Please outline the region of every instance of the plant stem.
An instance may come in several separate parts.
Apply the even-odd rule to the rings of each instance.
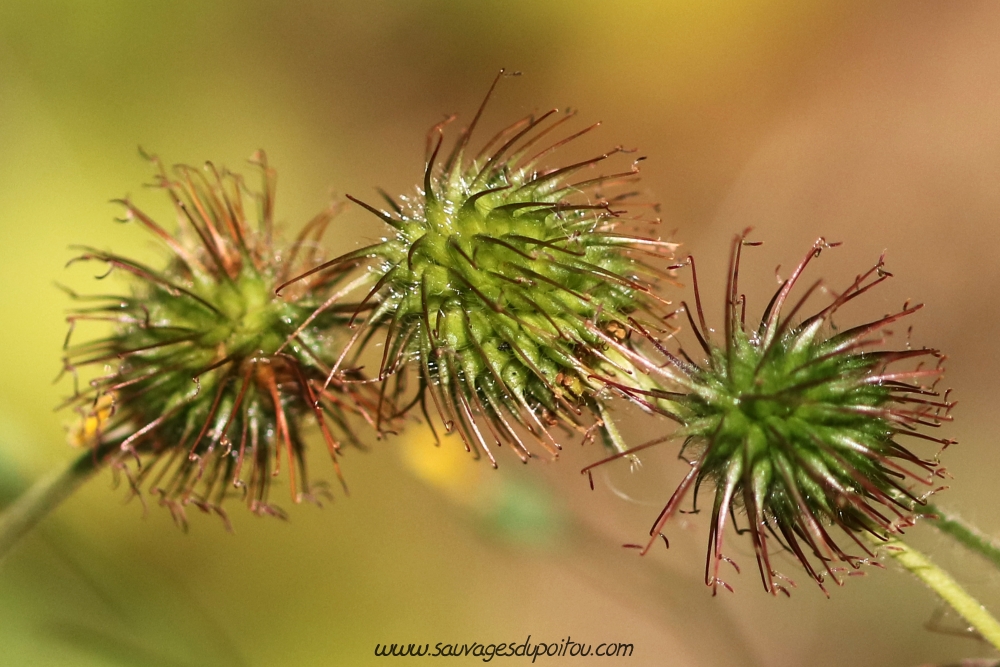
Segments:
[[[1000,650],[1000,623],[975,599],[964,590],[947,572],[935,565],[923,554],[895,537],[891,537],[882,545],[888,555],[922,581],[947,603],[987,641]]]
[[[33,528],[37,523],[69,496],[98,470],[105,459],[106,445],[96,450],[88,449],[63,470],[53,470],[43,476],[22,494],[0,514],[0,558],[6,555],[19,539]]]
[[[933,505],[928,505],[920,511],[924,519],[941,532],[951,537],[970,550],[979,554],[988,560],[996,567],[1000,569],[1000,543],[954,514]]]

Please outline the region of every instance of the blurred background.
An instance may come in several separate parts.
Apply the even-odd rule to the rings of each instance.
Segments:
[[[335,196],[410,192],[422,173],[425,132],[449,112],[469,121],[499,67],[524,73],[501,83],[480,127],[496,129],[532,111],[568,106],[580,109],[579,128],[601,119],[603,126],[584,141],[596,153],[618,144],[640,149],[647,199],[659,201],[665,231],[697,257],[710,317],[719,317],[729,239],[747,225],[765,245],[746,256],[744,285],[758,314],[773,288],[775,267],[795,264],[819,235],[845,244],[816,262],[833,287],[871,266],[884,249],[894,279],[850,315],[879,317],[912,298],[928,305],[914,320],[913,342],[949,352],[947,383],[961,404],[949,432],[961,442],[944,456],[953,487],[938,500],[990,531],[999,532],[997,431],[1000,322],[1000,67],[1000,5],[988,2],[883,2],[767,0],[676,2],[479,0],[174,2],[7,0],[0,7],[0,469],[4,495],[77,455],[66,444],[66,415],[52,412],[70,385],[57,382],[68,299],[53,283],[95,292],[94,267],[63,268],[74,244],[88,244],[153,261],[161,254],[143,230],[112,221],[120,211],[107,200],[130,194],[142,208],[170,220],[137,145],[174,163],[212,161],[243,171],[253,150],[265,148],[278,172],[277,216],[294,230]],[[606,465],[592,492],[578,470],[602,455],[597,447],[570,446],[560,463],[522,466],[505,451],[499,472],[471,460],[453,438],[438,450],[419,426],[348,456],[343,462],[353,495],[325,507],[289,507],[290,522],[257,518],[232,505],[235,535],[197,511],[185,535],[155,503],[146,514],[105,472],[62,506],[0,566],[0,646],[11,665],[375,665],[375,643],[558,642],[632,642],[634,665],[942,665],[989,655],[912,577],[890,565],[825,596],[803,578],[790,600],[769,598],[761,589],[748,539],[729,542],[744,572],[729,578],[737,593],[713,599],[703,582],[706,517],[683,517],[668,528],[672,547],[641,558],[620,544],[640,540],[682,475],[673,444],[650,453],[639,473]],[[984,566],[918,526],[913,539],[951,568],[995,610],[1000,608],[1000,585]],[[341,216],[330,238],[331,252],[344,251],[382,235],[376,220],[355,206]],[[318,442],[312,476],[334,478]],[[544,658],[538,664],[572,664],[569,658]]]

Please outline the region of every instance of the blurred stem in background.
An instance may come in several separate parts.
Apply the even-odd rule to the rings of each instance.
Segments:
[[[36,635],[66,646],[74,655],[85,656],[107,664],[152,667],[244,667],[247,663],[225,628],[180,581],[140,558],[132,559],[127,567],[66,526],[52,521],[41,529],[34,547],[26,546],[28,558],[6,563],[2,597],[20,609],[19,623]],[[0,462],[0,558],[7,554],[19,541],[64,500],[98,472],[117,446],[88,449],[64,469],[51,471],[30,487],[7,461]],[[36,578],[41,574],[49,584],[57,582],[51,591],[40,590]],[[53,593],[59,599],[56,607],[51,600]],[[4,647],[17,655],[18,647]],[[168,625],[162,623],[164,616],[172,619]],[[47,564],[39,571],[38,562]],[[32,607],[45,611],[32,613]]]
[[[38,480],[8,505],[0,516],[0,558],[4,557],[16,543],[38,523],[99,470],[108,453],[117,446],[109,447],[105,445],[97,449],[89,449],[72,461],[69,466],[62,470],[52,470]]]

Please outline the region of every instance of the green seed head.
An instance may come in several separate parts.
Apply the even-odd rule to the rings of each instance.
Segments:
[[[343,272],[329,272],[276,298],[274,288],[296,272],[319,261],[317,245],[335,211],[332,207],[315,217],[290,246],[275,245],[273,223],[274,173],[261,152],[254,159],[263,176],[263,191],[250,191],[239,175],[215,168],[210,162],[203,171],[179,165],[169,175],[156,158],[157,186],[169,196],[178,215],[178,232],[173,235],[128,200],[122,200],[126,221],[137,221],[161,240],[172,254],[165,268],[159,271],[115,254],[87,248],[77,260],[98,261],[129,276],[132,294],[74,297],[90,304],[70,314],[71,325],[84,320],[112,321],[115,329],[105,338],[67,346],[64,365],[68,372],[91,366],[98,375],[68,401],[81,415],[80,425],[71,432],[71,440],[92,446],[102,454],[129,453],[142,464],[136,474],[124,467],[136,492],[144,483],[183,523],[188,503],[224,516],[220,506],[227,495],[239,492],[256,513],[281,513],[267,501],[269,483],[286,459],[293,499],[313,498],[305,468],[301,432],[304,420],[315,419],[335,460],[340,444],[330,427],[331,421],[349,438],[345,420],[347,412],[367,413],[364,398],[343,381],[325,383],[334,333],[343,322],[333,309],[314,314],[343,278]]]
[[[944,447],[953,442],[930,436],[921,430],[940,426],[953,404],[923,382],[940,378],[942,356],[935,349],[882,350],[888,326],[921,308],[907,305],[900,312],[842,331],[832,321],[839,308],[890,277],[881,260],[820,311],[805,317],[799,311],[822,283],[816,282],[788,310],[790,293],[810,261],[831,245],[820,240],[773,296],[758,326],[745,325],[745,300],[737,285],[741,248],[749,244],[743,235],[734,241],[725,312],[725,340],[721,346],[710,339],[695,281],[696,305],[693,316],[685,304],[691,327],[702,348],[705,360],[697,363],[685,354],[662,350],[668,361],[658,374],[664,385],[681,391],[659,394],[659,410],[679,422],[691,468],[652,528],[648,551],[689,490],[708,482],[715,488],[706,574],[708,586],[730,588],[719,576],[726,523],[743,509],[766,591],[787,593],[787,580],[772,567],[770,555],[774,542],[792,553],[821,588],[827,576],[839,585],[846,566],[855,571],[873,555],[861,533],[881,538],[912,524],[912,513],[924,499],[910,487],[913,482],[933,488],[934,477],[944,475],[936,459],[920,459],[902,444],[908,439],[931,441]],[[843,549],[837,542],[845,536],[853,543]],[[929,368],[922,359],[935,361]]]
[[[674,244],[633,233],[631,227],[646,229],[649,223],[622,209],[630,193],[610,195],[619,184],[636,180],[636,167],[609,176],[594,172],[596,167],[622,148],[556,169],[541,166],[552,153],[591,128],[560,138],[559,131],[572,116],[552,111],[523,119],[502,130],[474,154],[470,142],[479,114],[458,138],[448,156],[439,161],[444,123],[432,129],[423,185],[414,198],[388,199],[388,212],[361,203],[393,229],[389,238],[316,268],[318,272],[347,263],[364,264],[368,292],[356,311],[366,313],[352,340],[355,354],[380,331],[384,342],[380,372],[383,393],[403,411],[419,403],[426,416],[428,394],[448,431],[457,430],[469,450],[485,451],[495,465],[488,442],[509,444],[524,461],[534,454],[523,436],[526,432],[554,457],[560,445],[548,429],[556,424],[584,433],[582,415],[599,409],[600,378],[632,374],[632,363],[604,343],[602,335],[621,343],[630,335],[632,321],[659,321],[649,315],[658,305],[649,282],[655,271],[640,259],[640,254],[670,256]],[[417,374],[415,396],[407,396],[406,377]]]

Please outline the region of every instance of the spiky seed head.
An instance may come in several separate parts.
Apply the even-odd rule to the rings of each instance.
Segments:
[[[624,345],[638,320],[656,329],[658,318],[650,315],[659,305],[651,284],[658,272],[640,256],[671,257],[675,244],[646,236],[650,222],[623,209],[631,193],[617,187],[638,178],[635,164],[620,174],[594,174],[595,168],[622,148],[555,169],[541,166],[549,156],[596,125],[552,142],[552,138],[574,114],[552,111],[524,118],[502,130],[475,154],[469,154],[473,132],[483,108],[460,134],[448,156],[439,162],[445,122],[431,129],[423,185],[414,197],[387,198],[387,212],[359,202],[393,229],[389,238],[315,268],[319,272],[351,263],[364,264],[368,293],[358,305],[357,328],[344,355],[358,352],[380,331],[384,339],[380,371],[383,394],[404,411],[419,404],[428,420],[428,394],[448,431],[457,431],[470,451],[484,451],[496,466],[489,442],[506,443],[526,462],[533,454],[527,433],[554,457],[560,445],[549,429],[556,424],[583,433],[588,412],[599,413],[598,396],[608,380],[633,374],[633,364],[603,341],[604,336]],[[407,374],[416,374],[418,387],[412,398],[405,393]]]
[[[332,384],[325,383],[336,332],[344,317],[331,308],[313,315],[336,289],[344,274],[334,270],[276,296],[275,287],[321,259],[318,243],[337,209],[332,205],[307,224],[293,244],[281,246],[273,222],[275,174],[260,151],[252,161],[264,177],[261,191],[249,190],[240,175],[206,164],[204,171],[181,165],[168,173],[155,156],[156,186],[168,196],[179,218],[176,234],[159,224],[127,199],[118,201],[125,209],[124,221],[138,222],[160,240],[171,255],[161,271],[122,256],[87,247],[74,261],[96,261],[128,276],[132,293],[73,297],[89,303],[69,315],[71,326],[88,319],[112,323],[113,329],[107,337],[74,345],[67,336],[64,366],[76,379],[78,370],[92,368],[95,375],[66,402],[80,413],[79,425],[71,430],[70,442],[95,448],[95,455],[112,457],[127,474],[136,494],[144,484],[183,524],[188,503],[226,518],[221,508],[224,498],[238,492],[257,514],[281,514],[268,500],[269,481],[286,465],[294,502],[315,497],[306,475],[302,430],[308,420],[317,422],[336,467],[341,439],[353,439],[346,420],[351,412],[366,415],[371,406],[345,373]],[[134,472],[125,465],[133,458],[142,465]]]
[[[804,317],[800,310],[822,284],[815,281],[793,305],[789,296],[810,261],[832,245],[820,239],[772,297],[758,326],[745,325],[746,300],[738,288],[740,253],[748,243],[745,232],[734,241],[726,296],[724,341],[720,344],[710,338],[694,276],[695,312],[682,305],[705,357],[696,363],[689,355],[662,350],[667,363],[647,367],[675,392],[660,392],[659,410],[682,425],[676,435],[685,440],[682,454],[692,466],[653,525],[643,554],[653,545],[689,490],[710,484],[714,489],[705,582],[716,591],[718,586],[732,590],[719,576],[720,564],[732,561],[723,554],[726,523],[742,510],[766,591],[788,593],[789,579],[775,571],[771,557],[775,543],[792,553],[822,589],[827,576],[838,584],[874,556],[863,533],[882,539],[912,524],[913,511],[925,501],[911,486],[916,482],[934,491],[934,477],[945,475],[935,456],[921,459],[906,447],[905,440],[929,441],[943,448],[954,441],[931,436],[923,429],[940,427],[954,404],[935,390],[944,356],[931,348],[882,350],[890,325],[916,312],[922,305],[905,305],[901,311],[848,329],[837,328],[832,320],[840,308],[890,277],[881,259],[818,312]],[[852,544],[848,547],[839,546],[845,536]]]

